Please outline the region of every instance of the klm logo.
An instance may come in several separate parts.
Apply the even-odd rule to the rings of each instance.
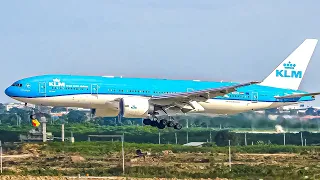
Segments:
[[[296,64],[293,64],[289,61],[288,63],[284,63],[283,66],[284,66],[284,70],[278,70],[277,68],[276,73],[276,77],[294,78],[302,78],[302,71],[296,71],[294,70],[296,66]]]
[[[61,82],[60,83],[60,79],[53,79],[53,82],[49,82],[49,86],[58,87],[64,87],[65,85],[65,83]]]

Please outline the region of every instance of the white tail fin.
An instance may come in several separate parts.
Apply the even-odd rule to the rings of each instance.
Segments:
[[[315,48],[318,41],[317,39],[307,39],[292,53],[266,78],[259,84],[261,85],[274,87],[281,88],[297,90],[302,80],[310,60]]]

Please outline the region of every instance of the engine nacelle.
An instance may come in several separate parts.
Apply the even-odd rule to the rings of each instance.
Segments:
[[[100,108],[92,110],[92,112],[91,113],[95,115],[97,117],[115,117],[119,114],[119,110],[110,109],[106,108],[107,109]]]
[[[154,112],[154,106],[151,104],[150,104],[148,99],[147,98],[137,97],[125,97],[127,98],[122,98],[119,104],[120,113],[123,117],[130,118],[145,118],[150,114]]]

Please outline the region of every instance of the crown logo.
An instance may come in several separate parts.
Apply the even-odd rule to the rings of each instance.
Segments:
[[[52,80],[54,81],[52,82],[60,82],[60,79],[56,78]]]
[[[288,63],[284,63],[283,65],[285,69],[294,69],[296,66],[296,64],[293,64],[289,61]]]
[[[55,86],[53,87],[60,86],[65,86],[65,83],[61,82],[60,83],[60,79],[56,78],[51,81],[53,82],[49,82],[49,86]]]

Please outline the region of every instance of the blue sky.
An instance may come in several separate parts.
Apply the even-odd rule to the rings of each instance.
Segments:
[[[60,73],[90,75],[119,75],[133,77],[156,77],[178,79],[224,80],[244,82],[254,80],[262,80],[297,47],[307,38],[320,38],[319,8],[320,1],[267,0],[263,1],[248,0],[238,1],[186,0],[176,1],[149,1],[143,0],[137,1],[105,0],[85,1],[81,0],[59,1],[37,1],[33,0],[27,1],[10,0],[1,2],[0,7],[0,60],[2,67],[0,71],[0,88],[1,92],[14,81],[28,76],[53,73]],[[320,62],[320,49],[317,47],[300,88],[307,91],[320,91],[320,86],[318,82]],[[0,101],[11,101],[4,93],[0,93]],[[315,102],[320,106],[320,100]]]

